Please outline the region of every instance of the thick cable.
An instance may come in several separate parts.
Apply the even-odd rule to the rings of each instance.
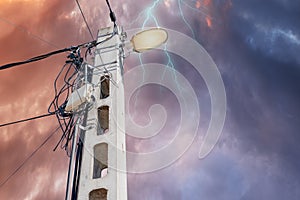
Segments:
[[[6,64],[7,65],[0,66],[0,70],[2,70],[6,69],[20,65],[21,65],[29,63],[38,61],[49,57],[53,55],[63,53],[63,52],[70,51],[70,48],[66,48],[58,50],[57,50],[49,53],[37,56],[24,61],[17,62]]]
[[[111,21],[115,24],[113,25],[116,26],[116,17],[113,11],[112,10],[111,6],[110,5],[109,0],[106,0],[106,2],[110,12],[110,17]]]
[[[29,118],[16,121],[3,124],[0,124],[0,127],[8,126],[11,125],[24,122],[37,119],[50,116],[55,114],[55,112],[51,112],[51,113],[41,115]]]
[[[29,63],[38,61],[49,57],[58,54],[63,53],[68,51],[72,51],[76,50],[81,47],[88,47],[93,46],[96,42],[97,41],[94,41],[85,43],[79,45],[66,48],[62,49],[61,49],[54,51],[41,55],[28,59],[24,61],[16,62],[7,64],[0,66],[0,70],[2,70],[10,68],[21,65]]]

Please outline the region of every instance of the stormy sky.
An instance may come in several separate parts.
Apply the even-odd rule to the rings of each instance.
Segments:
[[[211,113],[211,104],[208,90],[203,79],[188,62],[179,56],[169,53],[175,70],[188,79],[195,92],[201,112],[198,133],[192,144],[177,161],[162,169],[140,174],[128,174],[128,196],[129,200],[146,199],[193,199],[237,199],[241,200],[264,199],[300,199],[300,151],[298,143],[300,137],[298,129],[300,122],[300,60],[298,54],[300,50],[300,0],[243,0],[170,0],[144,1],[111,0],[111,4],[117,15],[118,23],[128,30],[145,26],[159,26],[178,31],[187,35],[203,46],[217,65],[224,83],[227,100],[226,120],[220,139],[211,153],[203,159],[198,158],[201,139],[207,129]],[[0,65],[29,58],[50,51],[74,45],[91,40],[75,1],[43,0],[0,0]],[[34,64],[25,65],[0,72],[0,124],[46,113],[48,106],[54,95],[53,81],[68,56],[63,54]],[[0,199],[64,199],[68,159],[63,150],[51,151],[62,134],[57,133],[6,183],[0,187]],[[149,123],[148,109],[153,104],[164,105],[167,115],[166,123],[159,135],[148,140],[138,139],[128,136],[127,141],[128,151],[141,152],[153,151],[168,143],[173,138],[180,121],[179,103],[174,94],[166,88],[154,86],[144,86],[141,90],[133,95],[130,106],[133,118],[141,125]],[[2,141],[0,147],[0,184],[27,158],[58,125],[53,117],[0,128]],[[95,36],[98,29],[110,25],[107,8],[104,0],[79,0],[92,31]],[[142,55],[142,62],[169,64],[164,51],[153,51]],[[140,64],[138,55],[130,55],[125,63],[125,72]],[[127,162],[129,168],[146,164],[133,160]],[[193,120],[193,113],[189,123],[183,125],[188,127]],[[187,130],[186,137],[192,135]]]

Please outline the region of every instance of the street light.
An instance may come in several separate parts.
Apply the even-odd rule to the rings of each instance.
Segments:
[[[167,31],[163,29],[159,28],[150,28],[152,29],[145,30],[140,32],[133,36],[131,40],[130,41],[134,51],[139,53],[156,48],[167,41],[168,37]]]

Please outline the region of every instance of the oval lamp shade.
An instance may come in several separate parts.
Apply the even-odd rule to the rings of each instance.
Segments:
[[[147,50],[149,50],[157,47],[166,42],[168,37],[167,31],[163,29],[159,28],[152,28],[138,33],[132,37],[131,41],[133,48],[134,51],[141,53]]]

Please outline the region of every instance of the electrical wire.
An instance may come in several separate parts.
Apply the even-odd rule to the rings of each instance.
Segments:
[[[0,124],[0,128],[2,127],[11,125],[24,122],[33,120],[41,118],[50,116],[55,114],[55,112],[51,112],[51,113],[41,115],[29,118],[16,121],[3,124]]]
[[[35,150],[20,164],[6,179],[0,184],[0,188],[4,185],[19,171],[30,159],[31,158],[46,144],[49,140],[59,129],[59,127],[58,127],[53,131],[49,134],[49,135]]]
[[[116,17],[114,13],[111,8],[109,1],[110,0],[106,0],[106,2],[110,12],[110,18],[112,22],[113,22],[115,27],[116,27]]]
[[[91,42],[84,43],[76,46],[74,46],[67,48],[61,49],[44,54],[34,57],[31,58],[24,61],[16,62],[11,63],[0,66],[0,70],[2,70],[25,64],[38,61],[49,57],[58,54],[63,53],[69,51],[75,51],[79,49],[81,48],[79,47],[87,47],[87,51],[101,43],[102,43],[110,39],[114,36],[114,32],[111,36],[102,41],[98,42],[95,40]],[[75,65],[79,65],[77,60],[77,64],[76,62]]]
[[[78,0],[76,0],[76,2],[78,6],[82,16],[87,27],[92,39],[94,40],[94,37],[88,24],[84,14],[82,10]]]
[[[8,24],[15,27],[15,28],[20,30],[20,31],[24,32],[28,35],[31,35],[31,37],[36,39],[53,47],[58,48],[58,46],[46,40],[39,36],[34,34],[24,27],[16,24],[9,20],[1,16],[0,15],[0,20],[6,23],[7,24]]]
[[[79,48],[83,46],[87,47],[89,48],[86,50],[90,50],[90,48],[97,46],[99,43],[95,40],[90,28],[88,24],[84,14],[81,8],[80,4],[78,0],[76,0],[77,6],[78,4],[79,9],[87,27],[90,34],[93,40],[92,42],[82,44],[75,47],[66,48],[50,52],[49,53],[37,56],[24,61],[16,62],[7,64],[0,66],[0,70],[2,70],[25,64],[38,61],[49,57],[53,55],[58,54],[69,51],[72,51]],[[111,20],[114,24],[114,28],[116,28],[116,17],[114,13],[111,8],[110,4],[108,0],[106,0],[106,2],[110,12],[110,18]],[[101,41],[100,43],[105,42],[106,41]],[[41,40],[45,42],[47,41]],[[110,39],[109,37],[107,40]]]
[[[117,32],[115,31],[117,31],[115,28],[113,32],[112,32],[110,36],[102,40],[97,42],[98,41],[93,41],[87,48],[85,52],[85,58],[87,61],[87,53],[92,51],[90,50],[98,45],[108,41],[113,38],[116,34]]]
[[[75,81],[80,79],[80,69],[82,65],[83,60],[80,54],[80,47],[87,47],[86,54],[94,47],[111,39],[116,33],[116,18],[109,4],[108,0],[106,0],[108,6],[110,11],[110,16],[111,20],[114,24],[114,31],[110,36],[103,40],[98,42],[95,40],[78,1],[79,0],[75,0],[78,6],[89,31],[94,41],[82,44],[75,47],[66,48],[58,50],[45,54],[34,57],[24,61],[16,62],[0,66],[0,70],[2,70],[29,63],[38,61],[49,57],[53,55],[69,51],[73,52],[67,57],[70,58],[62,68],[55,79],[54,83],[54,87],[55,95],[48,108],[48,114],[46,114],[30,118],[8,123],[0,125],[1,127],[23,122],[45,117],[52,115],[56,115],[59,125],[20,165],[0,184],[0,188],[4,185],[27,163],[49,140],[60,128],[63,133],[61,137],[54,150],[60,145],[60,147],[66,150],[68,157],[70,152],[69,148],[70,146],[70,142],[74,136],[75,125],[80,119],[79,115],[75,115],[71,112],[66,112],[65,109],[67,103],[69,99],[69,94],[75,90],[77,86],[76,87]],[[58,90],[57,83],[62,76],[64,72],[63,80],[63,84]]]
[[[116,30],[114,29],[113,33],[108,37],[100,41],[95,41],[84,43],[74,47],[65,48],[31,58],[25,61],[17,62],[4,65],[0,67],[0,70],[10,68],[15,66],[37,61],[62,52],[71,51],[70,55],[67,57],[71,60],[67,60],[66,63],[59,72],[54,82],[54,87],[55,95],[48,108],[48,114],[43,115],[8,123],[0,125],[0,127],[6,126],[36,119],[49,116],[55,114],[58,122],[59,126],[63,133],[58,143],[55,147],[54,150],[59,146],[67,151],[67,154],[69,154],[69,145],[71,140],[73,136],[73,132],[75,125],[78,120],[78,116],[75,117],[72,112],[66,112],[65,108],[69,99],[69,95],[75,90],[75,81],[80,79],[80,72],[82,65],[83,59],[80,53],[80,48],[83,47],[87,48],[86,53],[96,46],[109,40],[116,34]],[[64,84],[59,88],[57,84],[60,78],[62,79]]]
[[[0,66],[0,70],[2,70],[14,67],[16,66],[25,64],[38,61],[49,57],[58,54],[63,53],[69,51],[75,51],[82,47],[87,47],[94,46],[96,42],[97,41],[91,41],[93,42],[89,42],[81,44],[76,46],[72,46],[67,48],[61,49],[54,51],[41,55],[28,59],[24,61],[16,62],[7,64]]]
[[[57,120],[63,133],[60,139],[54,149],[55,151],[58,146],[66,151],[68,156],[70,156],[70,142],[73,138],[74,134],[75,125],[79,118],[80,118],[78,114],[82,111],[76,111],[77,115],[72,112],[66,112],[65,107],[69,100],[69,95],[73,92],[79,87],[81,86],[80,80],[82,80],[84,76],[84,70],[82,66],[83,58],[81,57],[80,48],[76,49],[67,57],[70,58],[62,68],[55,79],[54,84],[54,88],[55,94],[54,98],[50,104],[48,111],[49,113],[57,111],[56,114]],[[115,35],[114,31],[110,36],[98,42],[94,41],[84,46],[87,47],[86,53],[92,48],[98,45],[111,39]],[[58,84],[59,79],[63,79],[64,83],[59,89]]]
[[[37,56],[24,61],[17,62],[11,63],[1,66],[0,65],[0,70],[2,70],[10,68],[16,66],[25,64],[38,61],[49,57],[53,55],[62,53],[68,51],[72,50],[70,49],[72,48],[65,48],[63,49],[62,49],[50,52],[49,53]]]
[[[62,67],[54,81],[53,88],[54,86],[54,94],[55,92],[54,98],[51,102],[48,108],[49,113],[55,112],[60,128],[63,134],[56,145],[53,150],[55,151],[59,146],[66,151],[68,156],[70,156],[70,142],[74,135],[74,131],[76,122],[78,118],[73,112],[68,112],[64,110],[69,100],[69,95],[76,89],[77,85],[75,85],[75,81],[80,79],[83,59],[81,58],[80,47],[70,53],[71,54],[67,57],[71,60],[66,61],[66,64]],[[58,87],[58,82],[63,81],[62,87]],[[95,42],[88,44],[90,46],[95,45]]]

